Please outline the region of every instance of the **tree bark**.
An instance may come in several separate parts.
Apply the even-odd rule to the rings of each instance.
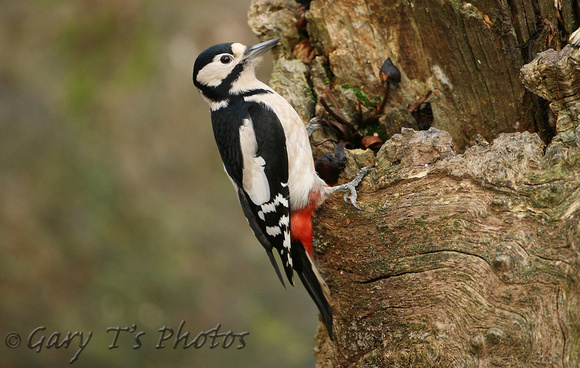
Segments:
[[[283,47],[278,50],[273,87],[294,103],[304,119],[325,113],[319,98],[335,96],[334,110],[355,124],[376,110],[359,107],[384,92],[378,73],[384,59],[389,56],[401,70],[402,81],[393,87],[384,112],[402,111],[430,89],[435,128],[419,131],[403,127],[400,133],[390,136],[376,153],[370,150],[350,150],[346,178],[366,163],[375,164],[375,169],[359,188],[359,203],[365,210],[360,212],[337,197],[329,199],[317,213],[315,224],[315,257],[331,290],[335,320],[335,341],[329,341],[322,324],[316,338],[317,367],[510,367],[576,367],[580,365],[580,86],[580,49],[565,46],[564,38],[580,20],[577,0],[565,2],[537,0],[510,2],[489,0],[472,3],[457,1],[391,1],[386,3],[375,0],[313,1],[308,11],[287,0],[253,0],[249,23],[261,39],[283,37]],[[550,45],[560,51],[545,51],[523,68],[524,62]],[[533,22],[542,25],[536,33]],[[307,29],[300,25],[305,17]]]
[[[370,0],[313,1],[306,12],[307,28],[301,32],[296,26],[296,19],[300,18],[293,0],[253,0],[250,12],[250,25],[263,40],[282,36],[284,46],[280,56],[291,57],[296,44],[306,36],[319,52],[318,61],[329,69],[328,80],[333,83],[330,89],[337,90],[346,84],[356,86],[371,96],[382,96],[382,89],[378,71],[385,59],[389,56],[402,72],[401,86],[392,91],[389,106],[405,107],[429,90],[435,91],[431,99],[438,127],[451,133],[457,146],[463,151],[479,134],[490,140],[502,132],[535,131],[547,143],[555,133],[549,123],[547,106],[542,101],[526,91],[519,80],[519,69],[537,53],[551,47],[559,49],[566,44],[566,38],[580,23],[579,0],[527,0],[519,1],[485,0],[471,3],[457,0],[386,1]],[[314,91],[318,83],[313,76]],[[344,113],[353,117],[354,111]]]
[[[501,134],[491,145],[483,140],[460,155],[455,154],[449,133],[432,128],[421,132],[406,130],[386,142],[377,156],[377,169],[361,192],[359,203],[364,205],[365,212],[356,211],[337,198],[328,202],[318,213],[316,223],[318,262],[332,291],[336,318],[336,342],[329,342],[323,333],[317,335],[319,367],[354,366],[358,367],[385,366],[447,367],[458,366],[577,367],[580,362],[580,316],[577,311],[580,300],[580,224],[580,129],[576,129],[575,145],[551,144],[544,155],[544,144],[534,133]]]

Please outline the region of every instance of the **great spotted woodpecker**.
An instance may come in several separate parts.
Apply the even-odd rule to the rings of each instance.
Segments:
[[[257,79],[254,70],[261,56],[277,44],[280,39],[275,39],[252,46],[245,46],[239,43],[226,43],[215,45],[202,52],[195,61],[192,81],[210,107],[214,135],[226,172],[234,186],[244,213],[255,235],[263,246],[280,280],[285,285],[271,249],[276,249],[280,256],[287,279],[294,286],[293,269],[297,272],[306,289],[320,310],[329,335],[332,340],[332,315],[329,289],[313,263],[312,238],[312,214],[330,193],[343,190],[347,199],[357,208],[355,187],[369,169],[363,169],[352,183],[330,187],[316,174],[308,135],[303,122],[291,105],[271,88]]]

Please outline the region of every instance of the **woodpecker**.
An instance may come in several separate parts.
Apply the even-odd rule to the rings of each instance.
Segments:
[[[239,43],[223,43],[209,47],[196,58],[193,70],[193,82],[210,108],[213,131],[225,170],[235,189],[244,214],[256,237],[265,249],[278,277],[284,286],[284,281],[272,252],[274,248],[278,253],[289,283],[294,286],[293,271],[297,273],[321,314],[330,338],[332,339],[332,315],[329,289],[313,262],[312,237],[312,218],[314,210],[322,203],[329,194],[339,191],[345,192],[345,201],[350,201],[357,209],[355,187],[369,170],[365,167],[352,182],[330,188],[316,173],[307,131],[299,115],[287,101],[255,76],[255,68],[262,55],[274,47],[281,39],[275,39],[252,46],[246,46]]]

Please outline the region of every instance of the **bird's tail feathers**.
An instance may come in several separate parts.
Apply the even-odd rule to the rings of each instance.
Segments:
[[[292,244],[292,257],[294,261],[294,267],[307,291],[317,306],[321,314],[331,340],[333,339],[332,328],[333,322],[332,311],[329,303],[330,299],[330,291],[326,283],[318,271],[311,258],[303,246],[299,241]]]
[[[270,260],[271,264],[272,264],[279,279],[283,286],[286,288],[283,278],[279,269],[278,264],[277,264],[272,251],[271,249],[266,249],[266,252]],[[292,285],[293,285],[292,280],[290,280]]]

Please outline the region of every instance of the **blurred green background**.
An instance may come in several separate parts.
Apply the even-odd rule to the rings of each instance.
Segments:
[[[78,337],[67,348],[47,348],[49,335],[60,331],[61,341],[69,330],[94,334],[73,367],[313,367],[313,335],[317,326],[317,310],[301,286],[285,290],[279,283],[262,247],[254,238],[244,218],[231,185],[224,174],[211,131],[208,109],[191,82],[192,63],[199,52],[214,43],[234,41],[250,44],[258,42],[245,22],[250,0],[175,0],[165,1],[112,0],[6,1],[0,5],[0,367],[66,367],[78,349]],[[173,338],[165,342],[166,349],[155,349],[163,325],[177,330],[182,319],[191,339],[221,323],[220,332],[249,332],[243,349],[237,349],[238,340],[229,348],[209,348],[209,340],[202,348],[173,349]],[[109,349],[115,334],[106,332],[108,327],[124,327],[136,324],[136,332],[120,334],[116,349]],[[29,334],[39,325],[47,328],[34,336],[33,343],[47,337],[40,353],[26,346]],[[10,350],[5,339],[11,331],[21,335],[20,347]],[[266,81],[272,67],[267,60],[260,71]],[[143,331],[140,349],[132,349],[138,331]]]

